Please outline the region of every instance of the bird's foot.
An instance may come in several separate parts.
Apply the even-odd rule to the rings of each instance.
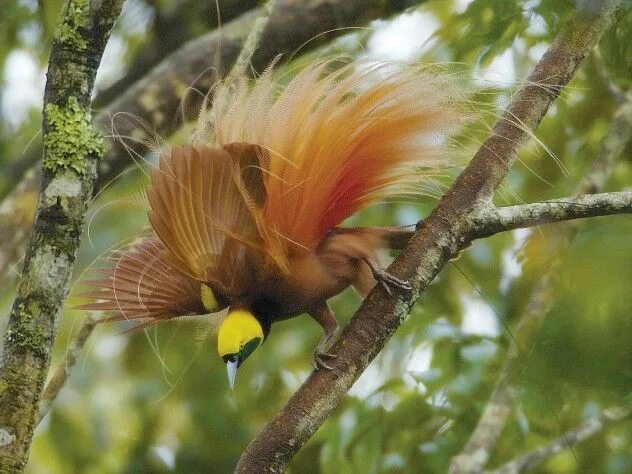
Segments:
[[[338,357],[336,354],[329,353],[322,351],[317,348],[314,352],[313,365],[315,369],[322,369],[331,370],[334,368],[328,364],[325,360],[332,360]]]
[[[370,268],[376,281],[380,283],[389,295],[392,295],[392,289],[393,287],[401,290],[408,291],[412,290],[412,286],[408,280],[401,279],[391,274],[369,259],[364,259],[364,260]]]
[[[338,355],[327,352],[331,341],[334,337],[338,329],[337,324],[335,329],[325,334],[323,338],[319,342],[314,351],[313,365],[315,369],[323,369],[330,370],[334,368],[325,361],[337,359]]]
[[[399,278],[380,268],[376,268],[373,272],[374,273],[374,277],[383,287],[389,295],[392,295],[392,287],[402,290],[408,291],[412,290],[412,286],[408,280],[404,280]]]

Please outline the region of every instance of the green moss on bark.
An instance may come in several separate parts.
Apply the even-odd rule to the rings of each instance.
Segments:
[[[75,0],[68,3],[65,13],[64,21],[59,24],[56,36],[61,42],[66,43],[74,49],[86,49],[88,45],[86,38],[82,34],[81,29],[88,28],[89,16],[89,0]]]
[[[16,313],[18,320],[19,330],[7,329],[6,340],[15,346],[21,349],[27,350],[38,356],[44,356],[41,349],[46,341],[50,336],[49,331],[46,331],[43,326],[36,322],[40,320],[41,310],[38,302],[34,301],[26,307],[25,303],[20,303]]]
[[[83,175],[89,170],[84,157],[94,154],[100,157],[103,153],[103,139],[101,135],[94,131],[91,125],[91,117],[87,110],[81,107],[76,98],[71,96],[65,106],[61,106],[53,104],[47,104],[45,110],[46,117],[49,127],[44,137],[44,143],[47,153],[43,162],[44,167],[52,171],[57,171],[61,169],[71,169]]]

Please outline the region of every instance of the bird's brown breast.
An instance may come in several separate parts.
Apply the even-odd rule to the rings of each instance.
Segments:
[[[355,266],[351,260],[342,256],[338,258],[326,258],[314,252],[310,252],[293,258],[290,263],[291,274],[279,274],[272,275],[249,297],[251,301],[251,308],[255,314],[272,322],[287,319],[301,314],[341,292],[351,284],[356,274]]]

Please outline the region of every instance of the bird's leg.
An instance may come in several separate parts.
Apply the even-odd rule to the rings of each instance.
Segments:
[[[374,262],[368,258],[363,258],[363,260],[370,268],[376,281],[382,285],[389,295],[392,295],[391,287],[395,287],[404,290],[411,290],[412,287],[408,280],[401,279],[389,273]]]
[[[337,357],[335,354],[327,353],[326,350],[328,348],[329,344],[337,332],[339,327],[333,313],[326,302],[325,302],[315,307],[308,311],[308,314],[317,321],[324,331],[324,336],[317,345],[314,351],[314,357],[313,364],[315,368],[332,369],[325,361],[327,359],[333,359]]]

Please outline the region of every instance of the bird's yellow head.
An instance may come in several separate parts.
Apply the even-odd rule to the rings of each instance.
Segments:
[[[243,309],[230,311],[219,327],[218,338],[218,352],[225,362],[227,366],[229,384],[233,389],[237,369],[243,362],[264,340],[264,334],[263,329],[260,323],[251,312]]]

